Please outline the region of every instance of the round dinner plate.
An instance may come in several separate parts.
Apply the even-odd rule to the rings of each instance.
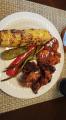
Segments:
[[[47,92],[57,81],[58,80],[62,70],[64,61],[64,54],[62,41],[58,32],[54,25],[48,20],[40,15],[35,13],[27,12],[19,12],[12,14],[6,17],[2,20],[0,22],[0,30],[5,29],[20,29],[33,28],[40,29],[38,28],[43,29],[47,29],[52,35],[58,39],[59,44],[59,48],[58,50],[61,54],[61,58],[60,63],[56,65],[56,70],[54,74],[53,75],[51,82],[46,85],[42,86],[39,90],[37,94],[34,94],[30,88],[26,88],[19,85],[16,77],[4,82],[2,82],[0,81],[0,89],[4,91],[6,93],[10,95],[15,97],[20,98],[26,99],[33,98],[37,97]],[[1,72],[9,65],[10,62],[11,64],[12,60],[7,61],[3,60],[0,59],[0,80],[4,78],[6,77],[5,73]],[[0,52],[1,52],[5,49],[9,49],[7,48],[0,48]]]

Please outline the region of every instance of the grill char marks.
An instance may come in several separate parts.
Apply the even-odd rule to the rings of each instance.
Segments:
[[[37,29],[30,29],[20,30],[12,29],[10,30],[1,30],[0,33],[0,46],[3,47],[13,47],[22,46],[33,43],[34,44],[41,45],[39,44],[44,44],[49,41],[51,40],[52,36],[47,30]]]

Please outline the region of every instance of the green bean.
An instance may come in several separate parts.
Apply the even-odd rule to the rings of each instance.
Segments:
[[[1,59],[6,60],[10,60],[25,52],[27,49],[27,48],[23,46],[21,47],[15,48],[3,51],[1,54]]]

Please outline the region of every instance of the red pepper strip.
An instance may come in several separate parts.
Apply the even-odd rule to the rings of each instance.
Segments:
[[[17,56],[15,60],[9,65],[7,69],[15,67],[17,64],[18,66],[23,62],[24,62],[25,59],[35,50],[36,46],[35,45],[31,45],[33,46],[30,46],[27,52],[20,54],[22,55]]]
[[[11,77],[13,77],[17,75],[19,71],[19,69],[17,65],[16,67],[6,70],[6,74]]]
[[[5,73],[10,77],[0,80],[2,81],[6,81],[12,78],[13,77],[15,77],[18,73],[20,69],[19,69],[17,65],[16,67],[9,69],[3,72],[7,72]]]
[[[29,55],[32,55],[30,54],[34,51],[35,47],[36,46],[31,46],[33,47],[29,47],[31,48],[25,53],[18,56],[10,65],[8,69],[3,72],[6,72],[7,75],[11,77],[13,77],[17,75],[20,69],[20,63],[21,65],[23,61],[26,60]],[[14,67],[12,69],[12,66],[16,66]]]

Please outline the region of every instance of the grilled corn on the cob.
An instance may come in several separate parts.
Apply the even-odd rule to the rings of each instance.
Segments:
[[[20,30],[12,29],[10,30],[1,30],[0,33],[0,46],[3,47],[14,47],[21,46],[32,43],[36,43],[38,45],[43,44],[51,40],[52,36],[47,30],[39,29],[30,29]]]

